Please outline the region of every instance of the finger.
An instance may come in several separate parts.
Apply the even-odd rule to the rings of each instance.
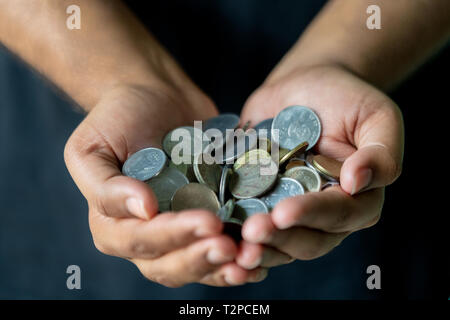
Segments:
[[[237,248],[234,242],[230,237],[223,235],[213,237],[198,241],[184,248],[172,251],[157,259],[151,260],[133,260],[144,276],[151,280],[170,287],[178,287],[190,283],[198,282],[205,278],[208,274],[218,270],[219,266],[232,261],[235,257],[237,252]]]
[[[327,233],[322,231],[310,229],[302,227],[294,227],[286,230],[278,230],[274,232],[266,244],[274,247],[290,256],[300,260],[311,260],[323,256],[332,250],[342,242],[351,232],[343,233]]]
[[[146,259],[155,258],[163,255],[170,251],[184,247],[199,239],[220,234],[223,227],[222,223],[218,217],[210,212],[202,210],[191,210],[177,213],[166,213],[158,215],[149,221],[137,219],[119,219],[107,217],[94,211],[90,216],[90,226],[96,247],[102,252],[106,254],[126,258],[137,258]]]
[[[241,241],[237,257],[236,258],[236,263],[245,269],[250,270],[254,269],[260,266],[265,267],[272,267],[281,265],[286,264],[292,261],[291,257],[273,248],[245,241]]]
[[[267,277],[268,273],[268,268],[258,268],[251,270],[247,270],[239,266],[236,263],[232,262],[226,264],[222,266],[217,270],[212,273],[207,274],[203,279],[199,281],[200,283],[213,286],[233,286],[242,285],[246,283],[250,283],[261,282]]]
[[[156,198],[151,190],[145,183],[128,177],[124,177],[119,169],[120,163],[112,150],[104,140],[97,134],[92,133],[92,130],[87,129],[88,124],[84,121],[71,137],[66,145],[64,154],[66,163],[69,171],[84,196],[88,199],[90,206],[94,206],[98,210],[104,214],[113,217],[126,217],[135,216],[144,219],[149,219],[156,214],[158,210]]]
[[[348,193],[353,195],[364,190],[387,186],[396,180],[401,173],[403,153],[404,138],[403,133],[403,120],[400,112],[393,103],[389,101],[390,107],[382,107],[364,120],[363,123],[355,133],[355,142],[358,150],[346,159],[341,170],[340,181],[342,188]]]
[[[355,231],[366,227],[372,222],[377,222],[380,216],[384,199],[384,189],[380,188],[372,190],[353,196],[348,195],[338,186],[334,186],[317,193],[311,193],[286,199],[279,203],[274,209],[271,214],[272,220],[276,228],[281,229],[287,229],[294,226],[301,226],[320,230],[328,232],[337,233],[349,231]]]
[[[278,230],[273,224],[269,215],[256,215],[249,218],[246,222],[243,227],[243,238],[250,243],[262,244],[273,247],[291,257],[302,260],[311,260],[326,254],[339,244],[344,238],[350,234],[349,232],[343,233],[328,233],[318,230],[301,227],[295,227],[285,230]]]

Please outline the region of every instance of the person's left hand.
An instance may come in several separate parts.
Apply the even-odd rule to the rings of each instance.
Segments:
[[[401,113],[396,104],[380,91],[342,68],[335,66],[321,66],[299,69],[275,80],[269,79],[249,98],[242,112],[242,122],[250,121],[254,125],[264,119],[274,117],[282,109],[292,105],[302,105],[313,109],[318,115],[322,124],[322,136],[313,150],[326,156],[345,161],[340,174],[340,186],[331,187],[321,192],[311,193],[286,199],[277,205],[269,215],[261,214],[254,215],[245,222],[242,229],[243,239],[237,259],[238,264],[249,270],[259,266],[269,267],[287,263],[296,259],[307,260],[319,257],[329,252],[351,233],[374,225],[379,220],[384,200],[384,187],[395,181],[400,174],[403,152],[403,122]]]

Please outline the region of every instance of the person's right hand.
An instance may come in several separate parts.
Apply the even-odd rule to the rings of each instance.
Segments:
[[[145,147],[161,147],[161,141],[167,132],[182,125],[188,125],[194,120],[203,120],[218,114],[212,102],[204,95],[193,90],[186,94],[182,94],[174,89],[157,89],[138,87],[119,87],[106,93],[75,131],[66,145],[65,158],[67,166],[73,178],[88,202],[89,208],[89,222],[95,245],[103,253],[128,259],[134,263],[146,278],[170,287],[176,287],[195,282],[218,286],[235,285],[263,280],[268,270],[260,268],[249,271],[244,269],[233,262],[238,250],[232,239],[222,233],[223,226],[220,220],[214,213],[203,210],[193,210],[177,213],[166,213],[157,215],[158,207],[156,198],[148,185],[143,182],[122,175],[120,168],[128,156]]]

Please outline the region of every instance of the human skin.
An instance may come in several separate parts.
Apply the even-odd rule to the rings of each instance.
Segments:
[[[351,232],[373,225],[379,218],[383,202],[384,187],[395,180],[400,173],[403,149],[403,125],[399,109],[384,93],[369,83],[383,89],[391,88],[431,54],[449,37],[448,6],[445,0],[411,2],[407,0],[383,1],[335,0],[327,6],[261,86],[248,100],[242,112],[242,120],[254,123],[277,114],[282,108],[294,104],[307,105],[317,112],[323,124],[323,135],[315,151],[345,161],[341,174],[341,186],[284,201],[277,206],[271,215],[255,215],[243,225],[243,241],[238,248],[230,238],[222,234],[222,223],[213,213],[199,210],[157,215],[157,203],[153,193],[144,183],[121,175],[120,167],[129,155],[144,147],[159,146],[165,133],[176,127],[217,115],[215,105],[188,77],[171,57],[119,1],[80,0],[76,2],[82,8],[82,30],[68,30],[64,24],[67,17],[65,10],[73,1],[29,0],[0,0],[0,41],[56,84],[89,113],[69,139],[65,151],[65,158],[70,174],[89,203],[89,222],[95,244],[100,251],[127,259],[134,263],[147,278],[167,286],[175,287],[194,282],[218,286],[235,285],[263,280],[267,273],[267,268],[299,259],[310,259],[323,255],[337,245]],[[375,2],[381,5],[383,29],[370,31],[365,28],[366,7]]]
[[[305,105],[314,110],[321,120],[323,129],[321,138],[313,150],[318,153],[344,161],[341,171],[341,185],[318,193],[310,193],[285,200],[275,207],[271,215],[256,215],[247,220],[243,227],[243,239],[237,260],[240,265],[250,269],[260,266],[269,267],[290,262],[296,259],[309,260],[322,256],[337,246],[351,233],[372,226],[379,220],[384,200],[384,187],[395,181],[401,172],[404,142],[404,133],[402,115],[397,105],[382,92],[394,87],[444,44],[448,41],[450,34],[450,3],[446,1],[397,1],[331,0],[263,83],[246,102],[242,112],[242,121],[255,123],[274,116],[285,107],[292,105]],[[366,26],[366,8],[374,3],[380,6],[382,26],[381,30],[369,30]]]

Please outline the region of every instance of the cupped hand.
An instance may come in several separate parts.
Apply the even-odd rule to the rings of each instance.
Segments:
[[[275,117],[280,110],[291,105],[302,105],[313,109],[318,115],[322,124],[322,136],[313,151],[329,157],[345,161],[340,174],[340,186],[331,187],[317,193],[309,193],[284,200],[277,205],[269,216],[261,214],[253,216],[246,221],[242,229],[243,240],[237,259],[240,265],[248,269],[260,266],[268,267],[287,263],[296,259],[307,260],[322,256],[340,244],[343,239],[353,232],[372,226],[379,220],[384,200],[384,187],[396,180],[400,174],[403,154],[404,134],[402,115],[397,105],[383,93],[346,70],[337,66],[318,66],[297,69],[280,77],[271,77],[249,98],[242,112],[242,122],[250,121],[254,124],[267,118]]]
[[[161,147],[161,142],[165,134],[172,129],[184,125],[189,125],[192,121],[211,117],[217,114],[215,107],[206,96],[193,92],[184,95],[173,89],[126,86],[113,89],[107,92],[74,132],[66,145],[65,158],[67,166],[73,178],[88,202],[89,208],[89,222],[95,245],[103,253],[128,259],[136,265],[144,276],[165,286],[176,287],[195,282],[218,286],[234,285],[263,279],[267,271],[261,268],[251,271],[247,271],[233,262],[237,253],[236,245],[231,238],[222,234],[223,223],[211,212],[200,210],[190,210],[186,212],[157,214],[158,210],[157,200],[148,185],[143,182],[121,175],[121,167],[128,156],[143,148],[150,147]]]

